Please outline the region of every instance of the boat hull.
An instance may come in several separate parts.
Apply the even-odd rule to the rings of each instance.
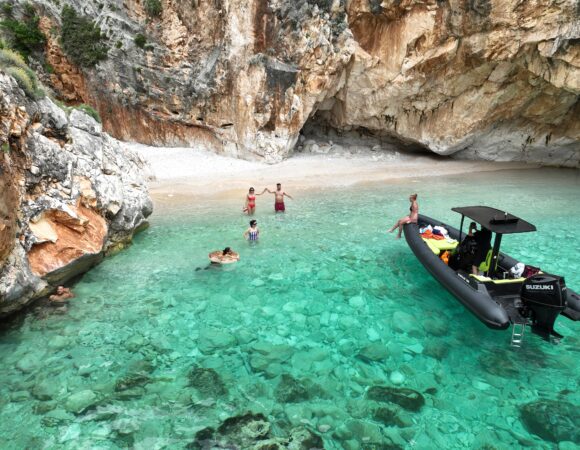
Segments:
[[[423,240],[419,232],[418,224],[410,223],[403,226],[405,238],[409,246],[417,258],[430,273],[438,281],[484,324],[490,328],[500,330],[507,329],[510,325],[510,318],[506,310],[492,298],[483,286],[478,287],[466,276],[456,272],[445,264],[432,251]],[[434,219],[420,215],[420,221],[435,225],[442,225],[450,232],[450,236],[456,239],[459,237],[459,231]]]

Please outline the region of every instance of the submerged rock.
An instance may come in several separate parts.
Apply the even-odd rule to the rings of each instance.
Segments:
[[[384,386],[373,386],[368,390],[366,395],[368,399],[380,402],[394,403],[409,411],[417,412],[425,405],[425,399],[419,392],[406,388],[399,388]]]
[[[216,429],[210,427],[200,430],[196,435],[194,441],[188,444],[186,448],[200,450],[204,449],[217,448],[258,450],[276,450],[295,449],[314,450],[324,448],[322,439],[318,435],[303,427],[292,428],[286,437],[274,436],[271,430],[271,424],[263,414],[247,413],[228,418]]]
[[[310,396],[305,386],[298,380],[288,374],[284,374],[280,377],[280,381],[275,391],[275,395],[278,402],[283,403],[295,403],[307,400]]]
[[[200,332],[200,335],[198,345],[201,352],[205,354],[212,354],[217,350],[234,346],[236,343],[236,338],[232,334],[219,330],[211,329],[207,329]]]
[[[150,381],[150,377],[145,374],[136,372],[138,373],[130,373],[123,376],[118,379],[115,384],[115,391],[119,392],[123,391],[139,386],[143,386]]]
[[[408,427],[412,426],[413,422],[409,414],[401,408],[394,406],[383,406],[376,408],[373,412],[373,419],[387,426]]]
[[[565,401],[543,400],[539,400],[523,405],[520,409],[522,420],[526,428],[532,433],[537,435],[546,440],[557,443],[561,441],[570,441],[580,445],[580,411],[577,406]]]
[[[210,368],[193,367],[188,375],[189,379],[189,386],[196,388],[202,395],[209,397],[217,397],[227,395],[228,391],[219,374],[214,369]]]
[[[83,390],[73,394],[69,396],[65,404],[65,408],[67,411],[79,414],[88,408],[96,404],[98,400],[98,396],[91,390]]]
[[[357,357],[363,361],[368,362],[382,361],[386,359],[389,355],[387,347],[381,343],[376,342],[368,345],[362,348],[358,354]]]
[[[74,416],[68,413],[62,409],[53,409],[45,414],[41,420],[43,425],[49,427],[54,427],[64,425],[74,420]]]

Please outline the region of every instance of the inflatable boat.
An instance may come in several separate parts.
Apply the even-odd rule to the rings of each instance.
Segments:
[[[411,223],[404,225],[405,238],[416,257],[431,274],[472,313],[489,328],[501,330],[512,327],[512,345],[517,346],[521,344],[527,326],[531,326],[532,330],[546,338],[550,336],[561,337],[554,329],[554,323],[560,314],[574,321],[580,320],[580,295],[566,287],[564,277],[549,274],[520,262],[500,251],[502,237],[509,234],[535,232],[536,226],[504,211],[484,206],[451,208],[461,215],[460,227],[457,229],[427,216],[419,215],[418,223]],[[463,233],[463,225],[466,217],[472,220],[472,225],[479,224],[481,236],[487,237],[487,248],[481,248],[481,239],[475,252],[485,252],[484,262],[474,266],[473,254],[472,231]]]

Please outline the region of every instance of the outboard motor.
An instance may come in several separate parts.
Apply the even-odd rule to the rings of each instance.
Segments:
[[[543,273],[534,275],[526,279],[523,284],[521,290],[521,297],[524,307],[530,311],[533,324],[533,329],[541,334],[548,335],[553,335],[561,338],[562,336],[554,331],[554,323],[559,314],[566,308],[567,304],[566,299],[567,295],[564,277]]]

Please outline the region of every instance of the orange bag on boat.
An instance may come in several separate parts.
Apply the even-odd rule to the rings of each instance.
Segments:
[[[449,251],[445,251],[440,257],[442,261],[446,264],[448,264],[450,256],[450,252]]]

